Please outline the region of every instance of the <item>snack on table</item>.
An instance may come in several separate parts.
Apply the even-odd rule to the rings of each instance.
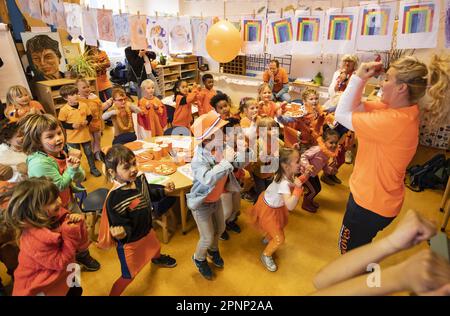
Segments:
[[[125,146],[130,149],[130,150],[135,151],[139,150],[143,148],[143,143],[141,142],[135,141],[133,142],[127,143],[123,146]]]

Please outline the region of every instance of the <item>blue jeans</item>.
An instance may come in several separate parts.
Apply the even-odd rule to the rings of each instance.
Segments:
[[[218,251],[219,240],[220,236],[225,230],[225,224],[224,213],[223,213],[221,200],[220,199],[216,202],[210,203],[203,203],[198,209],[192,210],[192,214],[196,222],[199,231],[200,239],[198,242],[195,254],[195,259],[201,261],[206,260],[207,250]]]
[[[279,101],[283,102],[284,101],[289,102],[291,101],[291,97],[289,93],[285,93],[281,95],[281,96],[277,98],[276,95],[276,93],[274,93],[273,96],[273,100],[275,101]]]

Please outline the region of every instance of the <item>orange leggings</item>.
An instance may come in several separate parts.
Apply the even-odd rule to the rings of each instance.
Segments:
[[[272,256],[275,251],[283,244],[285,240],[284,232],[285,231],[282,230],[267,234],[265,238],[269,240],[268,244],[262,253],[266,256]]]

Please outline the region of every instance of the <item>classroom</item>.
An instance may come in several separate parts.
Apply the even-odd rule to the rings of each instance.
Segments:
[[[315,0],[142,0],[7,0],[0,2],[0,170],[0,296],[177,296],[175,310],[208,310],[211,304],[192,301],[187,296],[215,297],[334,296],[450,296],[450,282],[450,4],[450,0]],[[232,308],[243,310],[251,303],[236,301]],[[259,311],[269,307],[266,300],[255,301]]]

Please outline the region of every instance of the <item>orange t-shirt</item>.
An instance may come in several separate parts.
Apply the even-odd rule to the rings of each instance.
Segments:
[[[404,197],[404,178],[407,167],[416,152],[418,144],[419,128],[419,110],[417,105],[396,109],[388,107],[379,102],[365,102],[366,112],[354,112],[352,116],[352,122],[358,142],[358,151],[353,172],[350,179],[350,189],[357,204],[384,217],[395,217],[400,212]]]
[[[216,91],[213,89],[209,90],[203,87],[197,97],[198,103],[198,114],[199,116],[207,113],[214,109],[210,103],[211,99],[216,95]]]
[[[13,105],[10,105],[6,107],[4,112],[5,116],[9,119],[10,122],[15,122],[19,120],[23,117],[27,115],[30,111],[32,109],[36,110],[42,113],[45,113],[45,110],[39,101],[31,100],[29,104],[29,108],[25,110],[19,110],[17,111]]]
[[[280,91],[283,87],[283,85],[288,83],[289,82],[287,73],[285,69],[283,68],[279,68],[277,73],[274,77],[274,84],[272,89],[274,93],[276,93]],[[270,75],[269,70],[266,70],[263,74],[263,81],[267,83],[268,83],[270,79]]]
[[[138,103],[138,105],[142,112],[138,114],[138,123],[146,130],[151,131],[152,136],[163,136],[163,129],[161,126],[159,118],[156,112],[160,110],[159,103],[161,103],[158,98],[154,97],[150,100],[145,98],[141,98]],[[157,109],[155,112],[155,105]]]
[[[87,119],[87,116],[91,115],[91,112],[87,104],[82,102],[79,102],[78,108],[73,107],[68,104],[64,105],[60,110],[58,117],[58,120],[71,124],[77,124],[81,123]],[[90,142],[91,138],[90,136],[89,127],[85,125],[85,127],[78,129],[66,129],[67,137],[67,143],[71,143],[78,144],[83,143]]]
[[[249,128],[251,125],[252,121],[246,117],[242,117],[244,118],[241,118],[240,123],[241,128]]]
[[[278,106],[275,102],[269,101],[268,103],[259,108],[259,112],[258,114],[262,116],[266,116],[274,118],[275,117]]]
[[[176,108],[174,114],[172,125],[175,126],[182,126],[190,128],[193,117],[192,116],[192,103],[195,99],[198,93],[192,92],[186,96],[182,95],[176,95]]]
[[[79,97],[79,101],[87,104],[91,112],[92,118],[91,122],[89,124],[89,131],[93,133],[102,131],[104,128],[104,126],[102,118],[103,110],[103,106],[101,100],[97,97],[94,99],[86,99]]]
[[[98,71],[97,74],[97,85],[98,91],[102,91],[112,87],[112,84],[107,75],[107,70],[110,66],[110,62],[108,56],[105,51],[99,51],[96,56],[96,61],[101,64],[105,63],[104,68]]]

